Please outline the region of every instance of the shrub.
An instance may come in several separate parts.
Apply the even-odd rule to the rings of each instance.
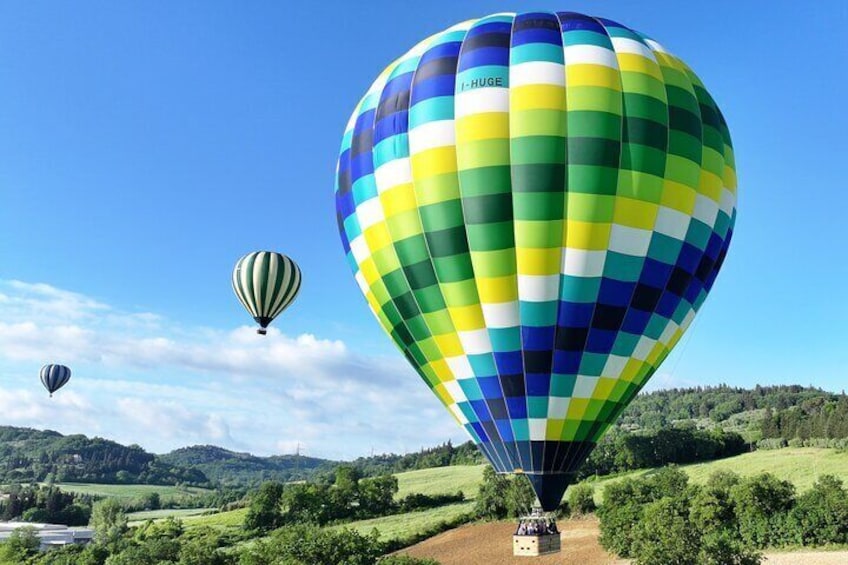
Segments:
[[[568,497],[568,506],[572,514],[579,515],[584,515],[589,514],[595,511],[596,507],[594,500],[594,489],[589,485],[585,483],[581,483],[574,486],[570,491]]]
[[[788,514],[794,503],[795,489],[791,482],[780,480],[767,472],[759,475],[745,479],[731,489],[730,497],[734,505],[740,533],[745,542],[757,548],[779,545],[787,540],[785,524]]]
[[[803,545],[848,544],[848,494],[839,478],[824,474],[811,489],[799,497],[787,520],[787,529],[794,542]]]
[[[688,518],[689,512],[686,500],[682,498],[664,497],[645,506],[642,518],[633,528],[633,541],[632,552],[637,565],[676,564],[696,564],[700,548],[700,537]]]

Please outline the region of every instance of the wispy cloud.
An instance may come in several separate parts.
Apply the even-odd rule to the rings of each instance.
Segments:
[[[126,312],[86,296],[40,284],[0,280],[0,368],[10,376],[0,390],[0,424],[55,428],[64,433],[97,434],[161,451],[193,443],[210,443],[260,453],[271,453],[300,444],[311,456],[355,457],[371,450],[390,451],[464,437],[460,430],[401,357],[367,357],[354,352],[341,341],[311,335],[287,336],[272,328],[263,339],[249,326],[226,330],[204,327],[186,327],[155,313]],[[63,362],[73,368],[72,382],[49,401],[38,387],[37,370],[44,362]]]

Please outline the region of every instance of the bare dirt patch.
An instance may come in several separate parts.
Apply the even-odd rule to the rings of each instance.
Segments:
[[[796,565],[800,564],[807,565],[845,565],[848,561],[848,551],[798,551],[800,552],[778,553],[765,553],[764,565]]]
[[[598,542],[599,529],[597,520],[593,516],[587,519],[560,521],[562,552],[540,557],[513,557],[512,552],[512,537],[515,527],[514,522],[498,522],[466,525],[443,533],[406,549],[401,552],[416,557],[428,557],[436,560],[443,565],[507,565],[516,564],[539,565],[626,565],[628,561],[618,559],[604,550]]]
[[[599,533],[598,520],[592,516],[584,519],[560,522],[562,549],[561,553],[538,557],[513,557],[512,552],[512,536],[515,526],[514,522],[504,522],[469,524],[443,533],[399,552],[420,558],[429,557],[444,565],[625,565],[632,562],[617,557],[605,551],[598,542]],[[848,565],[848,551],[799,551],[779,553],[766,551],[763,565]]]

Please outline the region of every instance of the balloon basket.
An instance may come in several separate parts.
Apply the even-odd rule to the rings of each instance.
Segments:
[[[257,334],[262,335],[264,335],[263,336],[267,334],[267,330],[263,328],[264,329],[257,329]]]
[[[513,537],[513,555],[517,557],[533,557],[561,552],[561,538],[552,514],[543,513],[540,509],[534,509],[532,513],[519,519],[518,526]]]

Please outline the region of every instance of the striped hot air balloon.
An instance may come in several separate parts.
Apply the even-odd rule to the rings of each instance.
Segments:
[[[71,375],[71,371],[67,366],[56,364],[47,364],[40,369],[40,378],[41,382],[52,398],[53,393],[65,385],[70,379]]]
[[[733,151],[727,125],[713,98],[689,66],[654,40],[615,21],[573,13],[498,14],[464,22],[424,40],[385,69],[357,105],[345,131],[337,167],[336,212],[343,245],[356,280],[377,319],[429,387],[470,434],[497,471],[527,473],[544,510],[552,510],[596,443],[657,369],[686,330],[711,289],[727,252],[736,216],[736,180]]]
[[[267,326],[285,309],[295,300],[301,285],[301,272],[297,264],[287,256],[279,253],[267,251],[260,251],[250,253],[239,259],[235,266],[232,277],[232,285],[235,293],[240,301],[261,327],[256,332],[265,336]]]

